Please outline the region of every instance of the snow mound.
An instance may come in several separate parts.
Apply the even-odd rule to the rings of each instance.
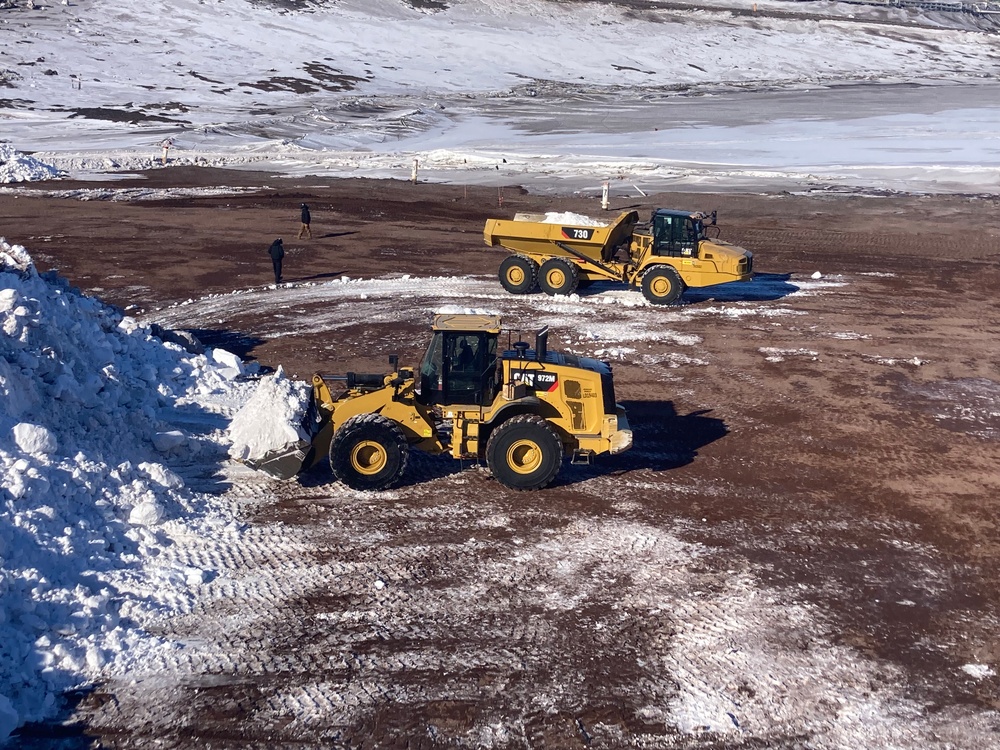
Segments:
[[[8,144],[0,143],[0,184],[35,181],[58,178],[66,176],[65,172],[53,166],[17,151]]]
[[[209,513],[209,498],[186,491],[184,479],[164,461],[206,469],[224,463],[224,412],[242,401],[248,386],[233,382],[238,362],[229,354],[195,355],[174,344],[164,342],[122,312],[80,292],[54,273],[38,274],[26,250],[0,239],[0,622],[0,744],[18,725],[52,716],[63,692],[109,675],[120,674],[164,645],[141,628],[143,618],[174,610],[192,597],[183,579],[172,589],[156,581],[163,551],[173,543],[164,527],[217,523]],[[201,425],[198,435],[189,434],[193,423]]]
[[[310,390],[306,383],[288,379],[280,366],[273,375],[262,378],[253,394],[242,409],[234,416],[230,424],[229,435],[232,445],[228,454],[237,460],[258,459],[268,452],[300,440],[308,441],[309,436],[302,428],[300,423],[307,408]]]

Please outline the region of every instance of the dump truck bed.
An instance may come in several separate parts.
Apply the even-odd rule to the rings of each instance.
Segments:
[[[638,214],[635,210],[620,213],[615,221],[607,226],[594,226],[541,222],[542,215],[517,215],[514,220],[488,219],[484,229],[484,242],[490,246],[499,246],[513,252],[531,256],[560,256],[569,257],[573,255],[566,247],[594,260],[609,260],[616,247],[630,240],[633,228],[638,221]]]

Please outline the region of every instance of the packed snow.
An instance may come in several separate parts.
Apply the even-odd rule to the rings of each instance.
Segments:
[[[572,212],[546,212],[544,215],[543,223],[561,224],[576,226],[589,226],[600,227],[607,226],[608,222]]]
[[[192,597],[209,570],[167,570],[157,564],[157,555],[173,538],[195,529],[234,524],[230,511],[188,487],[185,475],[208,471],[226,458],[226,419],[246,397],[242,364],[229,353],[214,349],[198,355],[161,340],[124,313],[80,292],[54,273],[39,274],[25,248],[0,240],[0,475],[4,478],[0,498],[0,741],[21,723],[45,719],[55,708],[62,692],[104,676],[125,673],[152,650],[172,647],[145,633],[141,624],[154,613],[167,614]]]

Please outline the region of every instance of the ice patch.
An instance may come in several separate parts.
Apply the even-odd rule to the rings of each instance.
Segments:
[[[981,664],[967,664],[961,667],[962,671],[975,679],[980,680],[993,676],[997,673],[987,665]]]

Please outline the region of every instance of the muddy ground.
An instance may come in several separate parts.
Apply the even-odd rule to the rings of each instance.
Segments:
[[[637,447],[590,467],[568,467],[552,488],[532,495],[506,491],[482,472],[425,460],[405,487],[386,496],[345,493],[320,472],[278,488],[252,477],[237,488],[258,547],[211,558],[235,577],[266,576],[270,587],[236,589],[164,630],[165,636],[212,646],[166,677],[110,684],[80,698],[61,726],[30,727],[19,740],[24,746],[177,747],[686,747],[981,746],[1000,742],[999,706],[1000,432],[1000,311],[1000,200],[987,197],[662,194],[612,197],[612,209],[718,209],[723,238],[751,249],[765,288],[790,293],[744,297],[775,314],[707,314],[721,304],[742,310],[740,296],[689,295],[668,325],[696,338],[695,346],[655,339],[614,361],[618,397],[629,409]],[[339,278],[476,276],[487,282],[503,256],[481,241],[485,218],[548,210],[601,214],[596,196],[536,197],[523,191],[364,180],[286,179],[264,174],[179,168],[150,172],[143,187],[232,186],[251,188],[244,194],[142,201],[38,197],[34,190],[75,188],[71,183],[35,184],[0,196],[1,234],[79,286],[146,319],[184,323],[184,301],[193,299],[191,325],[203,339],[303,378],[315,371],[379,371],[393,351],[411,362],[420,356],[426,322],[407,308],[393,325],[391,301],[374,321],[338,302],[347,322],[336,330],[271,335],[274,316],[315,315],[320,308],[266,303],[271,271],[265,248],[278,235],[286,241],[285,279],[294,286]],[[199,299],[253,289],[245,308],[208,323],[199,312]],[[736,725],[728,728],[676,720],[690,705],[714,707]],[[298,204],[312,207],[314,240],[297,241]],[[834,283],[822,294],[790,294],[818,271]],[[254,628],[224,624],[249,608],[261,610]],[[554,332],[549,346],[560,347],[560,334],[585,349],[585,331]],[[844,709],[867,701],[874,712],[850,724]],[[712,681],[743,655],[739,679]]]

